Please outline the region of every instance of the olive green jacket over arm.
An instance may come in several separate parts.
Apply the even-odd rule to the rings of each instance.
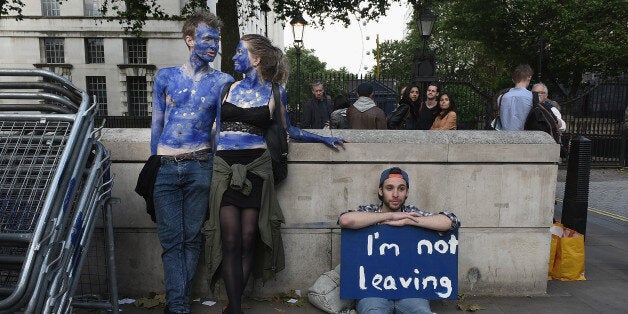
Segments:
[[[213,172],[210,194],[209,212],[208,219],[205,223],[202,231],[205,237],[205,258],[207,274],[212,290],[220,274],[218,273],[222,258],[221,238],[219,216],[220,206],[222,197],[228,186],[240,191],[245,195],[251,192],[251,183],[246,177],[247,171],[259,176],[264,180],[258,221],[259,233],[260,237],[257,244],[252,271],[254,278],[262,278],[264,281],[273,277],[278,272],[285,268],[285,259],[280,227],[285,221],[275,193],[271,159],[268,150],[258,158],[246,165],[236,164],[230,166],[219,156],[214,157]]]

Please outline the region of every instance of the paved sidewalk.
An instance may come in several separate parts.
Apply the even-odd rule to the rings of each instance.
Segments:
[[[465,296],[455,301],[431,301],[432,310],[437,313],[461,313],[458,307],[478,306],[478,313],[549,313],[553,314],[572,313],[628,313],[628,238],[628,225],[626,212],[628,189],[628,170],[592,170],[590,190],[588,221],[585,248],[585,271],[586,281],[563,282],[554,280],[548,282],[547,294],[539,296],[511,297],[479,296]],[[285,302],[268,300],[246,300],[244,312],[248,314],[263,313],[325,313],[307,303],[307,298],[302,298],[300,306],[291,305]],[[195,302],[192,307],[193,313],[220,313],[225,302],[220,302],[212,306],[208,306]],[[151,309],[143,309],[128,305],[121,306],[123,313],[162,313],[163,307]],[[560,170],[557,188],[557,199],[562,201],[562,190],[564,186],[564,170]],[[557,201],[555,217],[559,219],[563,203]],[[614,217],[607,213],[618,213]]]

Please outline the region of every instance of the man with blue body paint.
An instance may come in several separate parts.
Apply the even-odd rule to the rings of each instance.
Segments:
[[[221,22],[212,12],[198,11],[188,18],[183,25],[183,37],[190,53],[187,62],[181,66],[164,68],[157,73],[154,84],[151,136],[151,155],[161,155],[161,163],[154,186],[154,201],[158,236],[163,249],[162,258],[167,304],[164,313],[189,313],[191,288],[202,244],[202,237],[200,230],[204,222],[208,208],[213,159],[211,137],[212,126],[216,120],[222,87],[228,82],[235,81],[231,76],[212,68],[210,64],[218,53]]]

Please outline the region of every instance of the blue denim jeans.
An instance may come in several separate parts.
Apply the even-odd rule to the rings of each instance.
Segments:
[[[432,312],[428,300],[419,298],[410,298],[395,300],[384,299],[384,298],[369,297],[369,298],[360,299],[357,303],[357,310],[359,314],[367,313],[378,314],[423,314],[432,314]]]
[[[158,236],[163,250],[162,255],[167,305],[172,312],[179,313],[189,313],[192,282],[196,269],[203,241],[200,231],[208,211],[210,186],[213,160],[210,155],[209,161],[190,160],[177,162],[162,160],[154,188],[154,201]]]

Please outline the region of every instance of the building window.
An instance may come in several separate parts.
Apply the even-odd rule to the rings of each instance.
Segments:
[[[95,103],[97,104],[96,115],[103,116],[107,116],[107,104],[106,81],[106,76],[86,76],[86,90],[90,98],[90,105]]]
[[[65,63],[64,54],[64,38],[43,38],[43,47],[44,63]]]
[[[102,38],[85,38],[85,45],[86,63],[90,64],[95,63],[105,63],[104,48],[104,42]]]
[[[60,5],[58,1],[59,0],[41,0],[42,14],[42,16],[60,16]]]
[[[147,82],[145,76],[127,76],[127,94],[128,116],[148,116],[148,99]]]
[[[84,15],[87,17],[101,17],[102,15],[101,9],[102,7],[102,0],[84,0]]]
[[[125,58],[127,64],[147,64],[147,58],[146,39],[125,39]]]

